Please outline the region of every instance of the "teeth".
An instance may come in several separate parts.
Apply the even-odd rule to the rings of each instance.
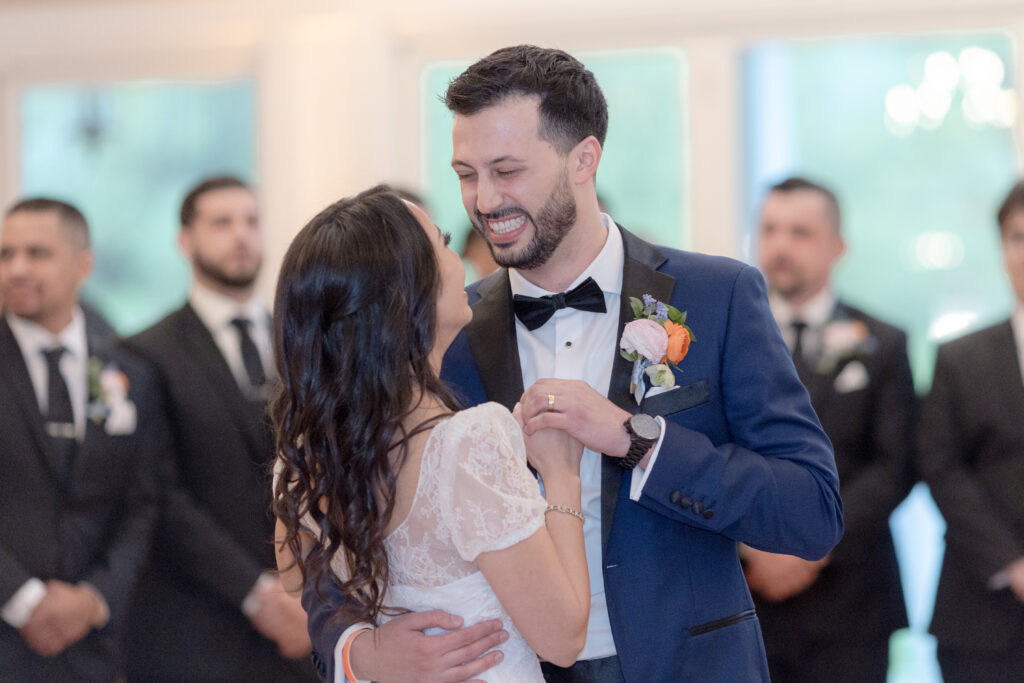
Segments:
[[[488,224],[491,231],[497,234],[506,234],[522,226],[526,220],[525,216],[520,216],[515,218],[497,222],[489,221]]]

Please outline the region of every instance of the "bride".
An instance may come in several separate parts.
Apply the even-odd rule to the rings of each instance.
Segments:
[[[304,580],[329,577],[346,597],[340,619],[347,624],[365,621],[378,625],[401,613],[439,609],[462,616],[465,624],[500,618],[510,638],[501,646],[502,662],[482,675],[486,681],[543,681],[537,656],[562,666],[571,666],[584,645],[590,600],[580,509],[580,443],[558,430],[544,430],[524,439],[518,417],[494,402],[461,411],[439,374],[444,352],[472,316],[463,287],[465,272],[462,262],[424,212],[381,186],[331,205],[308,223],[291,245],[283,261],[275,300],[274,337],[281,387],[271,407],[278,452],[273,500],[278,518],[278,562],[288,589],[300,591]],[[543,496],[527,459],[543,480]]]

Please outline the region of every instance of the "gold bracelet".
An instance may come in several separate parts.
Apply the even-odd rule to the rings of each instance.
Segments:
[[[559,505],[548,504],[545,513],[555,511],[569,514],[575,516],[581,521],[585,521],[584,515],[579,511],[570,507]]]

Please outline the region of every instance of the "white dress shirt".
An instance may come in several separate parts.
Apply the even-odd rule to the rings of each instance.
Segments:
[[[796,341],[792,323],[796,320],[802,321],[807,327],[804,333],[802,347],[805,360],[817,358],[821,350],[823,329],[831,319],[837,302],[836,296],[830,287],[826,287],[798,309],[790,304],[780,295],[774,291],[769,294],[770,308],[787,346],[792,349]]]
[[[75,307],[71,321],[61,332],[54,334],[35,323],[8,313],[6,320],[20,348],[28,371],[41,413],[45,416],[48,406],[48,370],[43,351],[56,346],[63,346],[67,351],[60,357],[59,366],[67,387],[71,401],[77,438],[80,442],[84,440],[88,397],[88,350],[84,317],[80,308]],[[34,577],[26,581],[0,609],[0,618],[13,627],[20,628],[28,622],[33,612],[46,593],[45,584],[38,578]]]
[[[194,281],[189,298],[189,303],[212,336],[238,384],[247,393],[249,389],[249,377],[243,361],[238,330],[231,322],[234,318],[244,318],[251,322],[249,329],[250,335],[259,353],[261,361],[268,378],[273,376],[273,355],[270,326],[267,312],[255,295],[245,302],[239,302]]]
[[[1022,381],[1024,381],[1024,302],[1018,302],[1011,316],[1011,324],[1019,361],[1022,377]]]
[[[618,356],[618,328],[624,261],[624,251],[621,233],[610,217],[602,213],[602,220],[607,230],[605,244],[595,259],[566,290],[571,290],[589,277],[594,278],[604,294],[607,311],[604,315],[571,308],[560,309],[542,326],[532,331],[516,318],[516,334],[524,387],[529,389],[538,379],[549,378],[585,381],[603,396],[608,394],[614,361]],[[601,517],[601,454],[585,448],[581,463],[582,509],[584,516],[584,535],[591,590],[591,606],[586,643],[579,660],[607,657],[616,654],[610,626],[603,583]],[[536,297],[554,294],[531,283],[513,268],[509,272],[512,293]],[[638,467],[631,479],[630,498],[638,500],[646,475],[652,470],[661,442],[660,438],[645,472]],[[658,417],[664,437],[664,425]],[[643,292],[628,294],[639,297]]]

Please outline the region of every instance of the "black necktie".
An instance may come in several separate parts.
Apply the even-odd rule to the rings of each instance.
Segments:
[[[799,374],[804,374],[810,370],[804,354],[804,336],[808,327],[807,323],[798,319],[791,321],[790,326],[794,335],[794,342],[792,350],[792,357]]]
[[[236,318],[231,320],[231,324],[238,330],[242,358],[251,388],[261,388],[266,382],[266,375],[256,346],[249,332],[251,321],[245,318]]]
[[[60,474],[67,480],[71,474],[76,447],[76,436],[72,404],[69,392],[59,365],[60,359],[66,350],[62,345],[41,351],[46,361],[48,372],[48,388],[47,411],[45,416],[47,432],[58,456],[59,463],[63,470]]]
[[[589,277],[579,285],[568,292],[536,298],[522,295],[515,295],[513,299],[515,314],[530,331],[535,330],[548,321],[557,310],[568,307],[591,312],[605,313],[607,309],[605,305],[604,294],[593,278]]]

